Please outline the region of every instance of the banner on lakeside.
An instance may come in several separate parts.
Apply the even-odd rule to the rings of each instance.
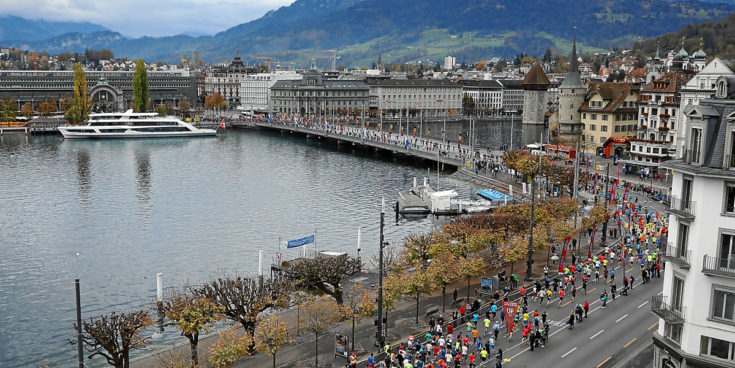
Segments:
[[[315,239],[315,234],[313,234],[299,239],[291,240],[287,242],[287,248],[295,248],[314,243]]]

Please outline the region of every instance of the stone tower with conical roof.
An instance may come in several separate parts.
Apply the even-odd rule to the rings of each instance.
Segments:
[[[522,124],[540,125],[544,124],[544,115],[546,111],[547,92],[550,82],[543,69],[539,63],[536,63],[529,71],[522,83],[524,91],[524,99],[522,119]]]
[[[579,142],[582,134],[582,130],[581,115],[578,109],[583,105],[587,90],[586,86],[582,80],[579,72],[578,57],[576,50],[576,26],[570,60],[568,64],[568,71],[564,80],[559,88],[559,102],[558,110],[559,126],[558,135],[560,139],[569,143]]]

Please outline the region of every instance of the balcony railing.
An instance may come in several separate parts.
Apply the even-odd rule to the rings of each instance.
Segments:
[[[685,307],[681,306],[679,307],[675,307],[667,303],[667,297],[662,295],[657,295],[652,297],[651,311],[655,314],[662,318],[669,323],[676,324],[680,324],[684,323],[684,315]]]
[[[670,243],[666,246],[662,246],[660,251],[660,255],[667,261],[671,262],[677,265],[682,268],[689,268],[690,264],[691,250],[685,250]]]
[[[673,196],[671,198],[671,205],[669,211],[681,217],[686,218],[694,218],[695,214],[694,209],[696,205],[696,201],[686,200],[679,197]]]
[[[703,263],[702,272],[706,274],[722,276],[735,278],[735,258],[721,258],[704,255],[703,259]]]

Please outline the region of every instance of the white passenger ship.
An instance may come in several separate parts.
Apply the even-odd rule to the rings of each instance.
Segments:
[[[216,130],[197,128],[174,117],[161,117],[156,113],[134,113],[132,109],[122,113],[106,113],[90,114],[87,124],[63,126],[57,127],[65,139],[94,139],[117,138],[148,138],[171,137],[212,136],[216,135]]]

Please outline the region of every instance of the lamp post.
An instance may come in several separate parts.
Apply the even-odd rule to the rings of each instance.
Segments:
[[[379,260],[379,281],[377,303],[377,342],[380,349],[384,346],[383,325],[383,259],[384,237],[384,227],[385,207],[385,203],[384,199],[381,199],[380,228]]]
[[[535,201],[535,187],[534,182],[535,174],[530,178],[532,201],[529,234],[528,253],[526,276],[527,281],[532,281],[533,246],[533,229],[534,223]],[[537,173],[541,170],[541,155],[539,155],[538,167],[537,168]]]

